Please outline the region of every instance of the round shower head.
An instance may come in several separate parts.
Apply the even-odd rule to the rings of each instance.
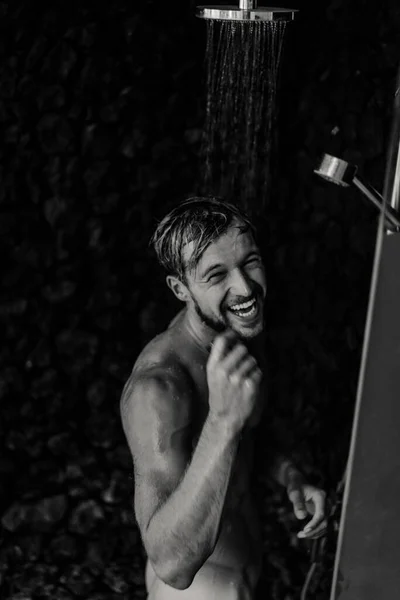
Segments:
[[[297,10],[284,8],[262,7],[257,7],[255,2],[242,0],[239,7],[227,5],[221,6],[198,6],[196,9],[196,16],[205,19],[231,21],[290,21],[294,20]]]
[[[314,170],[314,173],[331,182],[344,187],[348,187],[353,181],[357,171],[357,167],[343,160],[328,154],[324,154],[319,168]]]

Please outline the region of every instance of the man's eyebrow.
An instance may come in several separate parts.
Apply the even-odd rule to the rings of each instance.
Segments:
[[[202,280],[203,279],[214,270],[220,268],[224,268],[224,265],[223,265],[219,263],[212,265],[206,269],[202,276]]]
[[[250,250],[243,260],[244,262],[249,259],[249,258],[253,256],[257,256],[259,257],[261,256],[260,252],[256,249],[251,249],[253,250]]]

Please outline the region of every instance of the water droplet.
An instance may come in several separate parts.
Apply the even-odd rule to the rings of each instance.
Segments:
[[[206,113],[203,136],[202,158],[203,164],[203,180],[200,184],[202,193],[213,194],[231,198],[240,198],[242,208],[247,209],[255,204],[263,209],[269,178],[269,162],[271,151],[278,74],[287,22],[251,22],[217,21],[209,20],[207,24],[206,69]]]

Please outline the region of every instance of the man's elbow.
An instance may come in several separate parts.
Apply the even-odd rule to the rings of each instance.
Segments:
[[[173,558],[167,557],[160,558],[159,554],[156,560],[150,554],[149,558],[157,577],[169,586],[178,590],[187,590],[191,585],[196,575],[210,556],[212,552],[196,552],[195,556],[190,550],[183,556]]]
[[[151,544],[149,539],[144,539],[145,548],[150,562],[157,577],[171,587],[180,590],[185,590],[190,587],[197,573],[212,553],[212,548],[190,548],[186,547],[186,550],[174,551],[171,547],[167,548],[168,544]]]
[[[153,563],[153,568],[158,578],[169,586],[178,590],[186,590],[191,586],[197,571],[192,568],[190,568],[186,565],[176,563],[172,564],[170,561],[163,563]]]
[[[179,573],[169,573],[165,575],[162,579],[167,585],[175,589],[182,591],[188,589],[191,585],[195,576],[196,575],[183,571]]]

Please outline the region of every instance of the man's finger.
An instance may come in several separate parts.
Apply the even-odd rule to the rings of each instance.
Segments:
[[[290,500],[293,504],[295,516],[299,519],[303,519],[307,517],[307,512],[304,497],[302,492],[298,489],[293,489],[295,490],[290,491],[288,495]]]
[[[314,504],[315,512],[311,520],[304,529],[305,533],[307,533],[318,526],[325,518],[325,494],[319,492],[314,495],[313,500]]]
[[[315,490],[307,499],[307,504],[311,502],[314,506],[314,516],[308,525],[306,526],[310,528],[315,526],[315,523],[319,523],[325,516],[325,499],[326,495],[323,490]],[[306,494],[307,497],[307,491]]]
[[[217,336],[212,344],[212,348],[210,354],[210,359],[211,361],[215,360],[216,361],[220,360],[225,357],[229,350],[235,343],[237,339],[236,334],[232,330],[228,329],[224,333]]]
[[[243,363],[249,356],[247,348],[241,343],[237,343],[224,358],[224,366],[227,371],[233,373],[237,373]]]
[[[327,522],[325,518],[324,520],[315,527],[314,527],[310,530],[306,531],[306,528],[298,533],[298,537],[300,538],[311,539],[317,539],[325,534],[327,529]]]

